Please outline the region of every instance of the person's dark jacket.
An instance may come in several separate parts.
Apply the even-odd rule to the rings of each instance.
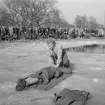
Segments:
[[[89,100],[89,99],[91,96],[90,92],[75,90],[70,90],[66,88],[62,90],[59,94],[55,94],[55,96],[53,100],[53,101],[55,104],[56,105],[85,105],[86,101]]]

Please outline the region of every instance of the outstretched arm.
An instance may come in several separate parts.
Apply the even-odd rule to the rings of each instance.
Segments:
[[[52,57],[51,56],[51,52],[48,50],[47,56],[48,54],[48,60],[49,66],[54,66],[54,61]]]
[[[62,61],[62,47],[59,45],[57,48],[57,59],[58,57],[56,65],[53,66],[57,68],[58,66],[59,68],[59,66]]]

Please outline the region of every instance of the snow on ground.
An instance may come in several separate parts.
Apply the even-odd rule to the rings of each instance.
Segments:
[[[33,73],[42,68],[47,66],[48,64],[47,59],[46,48],[47,48],[45,43],[41,42],[37,42],[33,41],[35,42],[24,42],[18,43],[20,42],[7,43],[8,46],[2,48],[4,49],[0,49],[0,105],[53,105],[52,101],[53,95],[55,92],[59,92],[64,88],[84,90],[88,91],[92,93],[92,98],[87,105],[105,105],[105,54],[95,54],[71,52],[67,52],[68,55],[70,60],[74,65],[73,75],[68,78],[60,83],[50,90],[45,92],[44,91],[40,91],[33,89],[21,92],[16,92],[15,89],[16,82],[18,78],[29,75],[31,73]],[[94,43],[98,43],[102,44],[105,43],[105,40],[78,40],[66,40],[61,41],[57,41],[60,43],[65,47],[79,46],[81,45]]]

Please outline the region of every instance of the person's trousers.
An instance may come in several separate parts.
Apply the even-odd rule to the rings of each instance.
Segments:
[[[60,70],[62,72],[66,74],[68,74],[72,73],[72,71],[71,67],[66,68],[68,67],[59,67],[57,68],[56,69],[56,70]]]

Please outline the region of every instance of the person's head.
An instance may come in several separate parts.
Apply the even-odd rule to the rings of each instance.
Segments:
[[[55,40],[51,38],[48,38],[46,42],[50,50],[51,49],[52,50],[54,48],[55,44]]]

